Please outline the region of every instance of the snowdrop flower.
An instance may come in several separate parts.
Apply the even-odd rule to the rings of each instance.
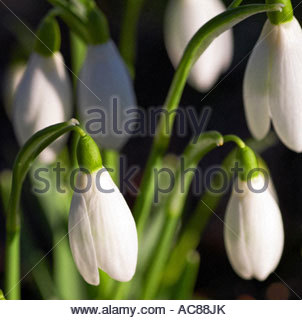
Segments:
[[[231,264],[236,273],[244,279],[250,279],[255,278],[260,281],[265,280],[276,268],[280,260],[283,251],[284,237],[283,224],[280,210],[276,201],[269,188],[264,191],[258,192],[265,187],[265,179],[261,173],[258,176],[251,179],[250,184],[238,178],[237,183],[238,189],[234,188],[227,207],[224,228],[224,238],[227,254]]]
[[[89,133],[96,141],[99,146],[108,149],[120,150],[128,140],[129,136],[124,127],[125,122],[134,117],[127,113],[127,110],[135,110],[137,104],[132,82],[126,67],[113,41],[109,40],[103,43],[89,45],[85,61],[79,76],[80,80],[78,83],[78,110],[80,118]]]
[[[180,61],[186,47],[193,36],[200,28],[203,25],[215,16],[221,13],[226,9],[221,0],[170,0],[166,13],[164,32],[165,36],[165,42],[168,53],[173,65],[176,68]],[[188,82],[196,89],[200,91],[208,91],[215,83],[221,74],[230,66],[233,55],[233,38],[232,31],[229,30],[223,34],[212,43],[202,55],[193,67]]]
[[[11,118],[13,100],[18,86],[22,78],[26,68],[25,64],[21,62],[17,62],[10,66],[6,72],[4,82],[3,90],[4,100],[4,104],[6,111],[7,115]]]
[[[85,136],[79,141],[78,152],[79,165],[84,168],[88,167],[91,174],[83,173],[79,173],[77,181],[77,190],[86,190],[74,193],[70,209],[68,229],[69,231],[69,239],[73,257],[79,271],[87,283],[94,285],[99,285],[99,276],[98,267],[114,279],[122,282],[131,280],[135,272],[137,262],[138,244],[136,226],[133,217],[127,204],[123,196],[112,180],[109,173],[102,165],[101,157],[98,148],[89,136]]]
[[[68,120],[72,114],[72,92],[70,80],[66,71],[63,58],[59,51],[60,41],[58,41],[59,35],[53,38],[56,39],[55,43],[49,43],[45,40],[48,49],[42,44],[37,42],[35,50],[31,55],[24,74],[16,92],[13,105],[13,124],[18,142],[22,145],[36,132],[48,126]],[[58,153],[62,148],[67,138],[65,137],[59,139],[42,152],[38,160],[44,163],[51,163],[55,160]],[[38,33],[38,37],[43,40],[43,31],[47,30],[48,33],[59,33],[59,28],[56,21],[52,19],[45,19],[42,24]]]
[[[275,129],[282,142],[289,148],[297,152],[302,152],[302,134],[301,130],[302,116],[302,74],[300,71],[302,68],[302,32],[300,24],[292,14],[292,10],[290,18],[283,23],[275,24],[268,20],[266,21],[259,40],[249,60],[244,79],[244,98],[245,110],[248,126],[253,136],[258,139],[264,138],[267,134],[270,128],[270,120],[272,120]]]

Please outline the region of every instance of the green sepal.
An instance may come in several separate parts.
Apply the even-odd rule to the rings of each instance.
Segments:
[[[242,148],[238,148],[237,151],[236,158],[239,164],[239,168],[244,170],[243,171],[239,173],[241,180],[246,181],[249,177],[250,179],[259,175],[259,171],[257,170],[253,170],[258,168],[258,161],[256,156],[254,152],[250,147],[246,146]]]
[[[267,15],[269,19],[272,24],[277,25],[288,22],[292,20],[294,16],[293,13],[293,9],[292,5],[291,0],[266,0],[266,3],[269,4],[282,4],[285,6],[284,7],[281,12],[274,11],[276,12],[267,12]]]
[[[102,168],[102,159],[99,148],[98,147],[94,140],[88,135],[85,135],[80,137],[77,147],[77,154],[78,164],[80,168],[82,168],[86,169],[91,173],[92,173]]]
[[[89,34],[89,36],[90,44],[95,45],[97,45],[105,43],[109,41],[110,39],[110,33],[108,23],[106,18],[102,11],[94,5],[87,11],[87,27]]]
[[[43,56],[48,57],[52,55],[60,50],[61,42],[61,35],[59,25],[55,18],[47,16],[41,23],[36,34],[37,35],[37,39],[34,46],[34,51],[38,53]]]

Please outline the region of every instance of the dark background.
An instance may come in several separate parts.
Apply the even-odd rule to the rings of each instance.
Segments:
[[[302,295],[302,180],[302,159],[300,155],[290,151],[279,142],[275,146],[266,151],[263,155],[269,166],[278,193],[285,226],[285,250],[280,264],[276,272],[278,276],[273,274],[264,282],[241,280],[233,271],[226,257],[223,240],[223,226],[220,220],[213,216],[204,234],[199,250],[201,254],[201,264],[199,278],[196,288],[197,295],[214,299],[274,299],[296,299]],[[182,106],[193,105],[199,113],[204,106],[212,106],[213,113],[208,126],[209,130],[217,130],[224,134],[234,133],[245,139],[250,137],[244,117],[242,97],[242,82],[248,56],[258,38],[266,17],[264,13],[249,19],[235,27],[235,54],[232,66],[233,71],[201,102],[204,96],[187,86],[181,102]],[[167,0],[147,0],[138,27],[139,34],[136,78],[135,85],[139,107],[162,106],[173,76],[173,69],[166,53],[163,41],[163,16]],[[0,81],[2,85],[5,71],[13,55],[13,50],[17,41],[10,27],[17,24],[30,39],[30,32],[18,21],[17,16],[34,31],[40,20],[50,7],[46,1],[34,0],[1,0],[0,5]],[[12,128],[1,101],[0,116],[0,170],[11,168],[18,149]],[[150,150],[151,139],[137,137],[130,140],[122,152],[128,156],[129,165],[136,164],[143,166]],[[102,0],[101,5],[109,20],[113,39],[117,41],[120,27],[124,0]],[[3,287],[4,225],[4,213],[0,211],[0,288]],[[220,163],[230,149],[226,147],[208,156],[202,164],[203,168]],[[33,229],[34,236],[41,248],[47,250],[50,244],[50,236],[42,232],[40,227],[36,225]],[[189,136],[180,138],[174,135],[170,148],[173,153],[180,154],[191,137]],[[68,32],[63,24],[62,51],[67,62],[70,67]],[[216,212],[222,219],[229,195],[226,195]],[[302,23],[302,5],[295,8],[295,15]],[[197,203],[198,198],[192,196],[189,202],[188,213]],[[27,289],[25,282],[26,298],[38,298],[33,291]],[[14,12],[15,16],[2,4],[4,3]],[[33,200],[23,196],[25,203]],[[300,1],[294,0],[292,5],[297,6]],[[22,41],[27,41],[25,36]]]

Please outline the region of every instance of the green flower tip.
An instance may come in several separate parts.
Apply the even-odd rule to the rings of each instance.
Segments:
[[[271,12],[267,12],[268,17],[271,23],[275,25],[277,25],[288,22],[292,20],[294,16],[293,13],[293,9],[292,5],[291,0],[266,0],[267,5],[268,4],[281,4],[283,5],[283,9],[278,12],[278,11]]]
[[[80,123],[77,119],[73,118],[69,120],[69,122],[71,125],[78,126],[80,125]]]
[[[79,167],[87,169],[90,173],[92,173],[102,168],[102,160],[99,148],[95,142],[90,136],[86,134],[80,137],[77,147],[77,158]]]
[[[0,291],[0,300],[6,300],[4,295],[1,289]]]
[[[238,148],[236,156],[237,160],[239,163],[239,167],[243,169],[243,170],[244,171],[240,172],[240,176],[241,180],[245,181],[249,178],[253,178],[259,175],[259,170],[255,171],[252,170],[259,168],[258,167],[258,161],[256,156],[254,152],[250,147],[246,146],[242,148]],[[252,171],[254,173],[251,175]]]
[[[60,50],[61,42],[61,35],[59,25],[55,18],[49,16],[42,20],[40,25],[36,34],[37,38],[35,43],[34,50],[36,52],[43,56],[49,57]]]
[[[90,44],[95,45],[102,44],[108,42],[110,39],[110,35],[108,23],[106,18],[102,11],[94,5],[91,5],[87,12],[87,23],[88,33],[89,31]]]

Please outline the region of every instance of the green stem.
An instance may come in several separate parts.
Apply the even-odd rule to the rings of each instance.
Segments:
[[[187,147],[183,155],[183,164],[184,168],[179,167],[176,173],[175,184],[174,188],[170,195],[169,199],[166,205],[166,219],[163,230],[159,239],[158,240],[158,244],[152,257],[150,266],[147,270],[146,279],[143,292],[143,299],[153,299],[158,291],[162,277],[162,272],[169,256],[170,251],[183,210],[191,182],[193,178],[193,174],[183,176],[182,172],[196,168],[199,162],[205,155],[218,146],[223,145],[223,138],[218,132],[209,132],[202,135],[201,136],[196,144],[193,142]]]
[[[80,15],[77,11],[72,4],[65,2],[67,1],[59,0],[48,0],[57,10],[57,14],[68,26],[75,33],[85,42],[87,43],[91,43],[91,36],[88,31],[87,28],[87,21],[85,21],[85,18]]]
[[[293,11],[291,0],[266,0],[266,4],[274,4],[278,3],[283,5],[283,9],[278,12],[268,13],[267,14],[268,17],[271,23],[275,25],[280,25],[280,24],[288,22],[292,20],[294,16]]]
[[[232,2],[228,7],[228,9],[230,9],[238,7],[243,1],[244,0],[236,0],[232,1]]]
[[[27,141],[18,154],[14,165],[11,191],[8,206],[8,213],[6,227],[6,239],[5,262],[5,286],[6,294],[8,299],[20,299],[20,245],[20,235],[21,221],[19,206],[22,187],[25,178],[36,157],[48,146],[58,138],[69,131],[75,130],[83,134],[83,130],[76,126],[80,123],[73,119],[67,122],[48,127],[38,132]]]
[[[178,300],[193,299],[193,294],[196,281],[198,274],[199,267],[200,263],[200,256],[198,252],[196,251],[191,251],[187,253],[186,258],[186,265],[183,273],[179,282],[176,287],[173,291],[173,299]]]
[[[137,221],[137,226],[138,236],[140,240],[145,225],[148,218],[150,210],[152,205],[154,193],[154,185],[153,172],[154,168],[159,168],[161,163],[161,156],[156,153],[156,149],[154,147],[151,151],[151,155],[149,156],[147,164],[145,168],[141,185],[140,192],[136,200],[135,205],[133,211],[134,216]]]
[[[242,139],[235,135],[225,135],[223,138],[225,143],[229,142],[233,142],[237,144],[239,148],[244,148],[246,145]]]
[[[6,235],[5,261],[5,267],[6,273],[5,280],[6,298],[12,300],[19,300],[21,296],[20,283],[19,284],[20,278],[20,229],[16,229],[12,231],[7,230]]]
[[[22,241],[22,246],[26,252],[28,252],[26,257],[25,266],[30,272],[39,292],[40,292],[42,300],[56,299],[60,299],[62,298],[58,295],[57,288],[54,283],[49,269],[48,260],[44,258],[44,253],[35,247],[37,245],[32,236],[32,232],[25,218],[24,220],[24,225],[23,230],[24,230],[23,234],[29,235]]]
[[[121,28],[119,48],[122,56],[129,69],[132,76],[134,77],[135,71],[136,48],[137,42],[137,36],[139,16],[143,6],[145,0],[126,0],[126,7]]]
[[[217,37],[225,31],[247,18],[255,14],[263,12],[280,10],[280,5],[274,5],[248,5],[228,10],[221,14],[215,17],[207,23],[203,25],[190,41],[177,68],[167,97],[164,105],[167,113],[162,113],[155,138],[153,142],[152,149],[146,166],[141,184],[140,193],[137,198],[134,208],[134,215],[137,221],[139,237],[144,227],[149,215],[153,197],[153,168],[158,166],[169,145],[172,130],[177,109],[187,80],[191,70],[194,64],[201,55],[213,41]]]
[[[221,193],[219,195],[208,192],[206,192],[201,198],[192,215],[189,221],[186,225],[175,248],[173,250],[165,271],[163,278],[163,282],[164,286],[169,287],[173,286],[177,282],[183,271],[185,267],[186,261],[186,256],[188,251],[193,250],[197,248],[199,244],[204,231],[208,223],[220,201],[222,197]],[[219,185],[220,183],[220,178],[221,177],[217,176],[212,184]]]

